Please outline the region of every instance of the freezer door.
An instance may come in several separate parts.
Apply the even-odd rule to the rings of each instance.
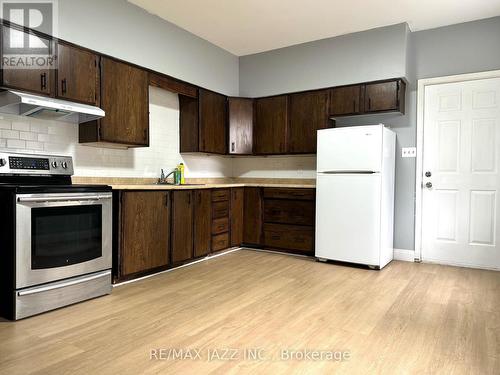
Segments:
[[[376,266],[380,266],[381,204],[381,174],[334,174],[334,175],[317,175],[316,228],[315,256],[321,258]]]
[[[318,131],[317,158],[317,172],[323,172],[352,171],[381,171],[382,165],[383,125],[374,125],[372,126],[361,126],[326,129]]]

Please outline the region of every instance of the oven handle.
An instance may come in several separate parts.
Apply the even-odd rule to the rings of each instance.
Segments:
[[[111,275],[111,270],[107,270],[97,274],[77,279],[59,283],[57,284],[45,286],[40,287],[18,292],[18,296],[26,296],[48,291],[62,288],[78,284],[101,278],[105,276]]]
[[[89,201],[94,200],[111,199],[112,195],[110,194],[102,195],[104,194],[97,194],[95,195],[78,195],[68,196],[34,197],[18,197],[18,202],[48,202],[69,201]]]

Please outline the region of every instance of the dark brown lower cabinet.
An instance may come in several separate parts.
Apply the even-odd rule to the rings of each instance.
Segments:
[[[189,190],[179,190],[172,193],[172,262],[175,263],[186,261],[193,258],[193,192]]]
[[[314,228],[307,226],[281,224],[274,224],[266,223],[264,226],[264,246],[272,248],[281,249],[292,252],[303,253],[307,255],[313,255],[313,248]]]
[[[170,192],[140,191],[131,191],[129,192],[121,192],[120,227],[121,237],[119,243],[119,278],[152,270],[168,265],[168,258],[170,238],[170,213],[169,209],[170,199]]]
[[[243,241],[243,232],[244,210],[244,188],[232,188],[231,193],[231,246],[240,246]]]
[[[243,232],[243,243],[249,245],[261,245],[262,227],[262,216],[263,212],[262,189],[258,187],[244,187],[244,209]]]
[[[204,256],[210,253],[211,245],[211,190],[207,189],[200,189],[193,192],[195,198],[194,201],[194,257]]]

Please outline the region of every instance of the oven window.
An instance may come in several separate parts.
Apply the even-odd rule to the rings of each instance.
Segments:
[[[80,206],[32,208],[32,269],[43,269],[64,266],[88,261],[102,256],[102,205],[86,205]]]

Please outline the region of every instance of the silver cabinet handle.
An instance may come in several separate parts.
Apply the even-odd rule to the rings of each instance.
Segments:
[[[107,270],[90,276],[84,277],[74,280],[63,282],[53,285],[44,286],[37,288],[33,288],[28,290],[20,291],[18,292],[18,296],[25,296],[39,293],[47,291],[52,290],[58,289],[74,285],[86,282],[107,276],[111,275],[111,271]]]
[[[18,197],[18,202],[43,202],[66,201],[81,201],[94,200],[111,199],[113,195],[109,194],[98,194],[94,195],[82,195],[62,196],[58,196],[36,197]]]

